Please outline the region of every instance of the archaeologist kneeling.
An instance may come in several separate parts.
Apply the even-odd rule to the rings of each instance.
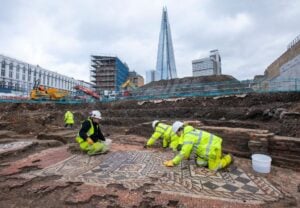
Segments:
[[[166,124],[159,121],[160,120],[156,120],[152,122],[152,126],[154,130],[154,132],[149,140],[148,140],[146,145],[145,146],[145,147],[149,147],[153,146],[157,139],[161,138],[162,140],[163,146],[164,148],[168,147],[175,151],[177,150],[177,147],[179,143],[179,138],[172,130],[172,126]]]
[[[92,155],[99,154],[107,152],[109,148],[105,141],[107,141],[106,140],[101,131],[99,125],[101,118],[102,120],[101,114],[99,111],[95,110],[93,112],[92,110],[90,117],[82,123],[82,125],[78,135],[75,140],[80,144],[80,149],[86,152],[87,152],[88,155]]]
[[[173,159],[169,161],[165,161],[164,164],[165,166],[170,167],[177,165],[184,159],[188,159],[193,152],[195,153],[195,161],[198,166],[208,167],[211,171],[216,171],[220,169],[228,167],[232,163],[233,159],[231,154],[226,155],[222,158],[222,139],[219,137],[208,132],[196,129],[191,126],[187,125],[185,126],[181,121],[176,121],[172,126],[174,132],[183,139],[183,145],[180,152]]]

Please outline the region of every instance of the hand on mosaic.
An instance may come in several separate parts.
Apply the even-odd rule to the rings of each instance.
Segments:
[[[87,140],[88,144],[92,145],[94,143],[92,139],[88,137]]]
[[[168,161],[165,161],[164,164],[166,167],[173,167],[174,165],[172,160]]]

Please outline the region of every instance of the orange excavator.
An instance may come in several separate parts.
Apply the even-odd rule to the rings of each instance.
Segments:
[[[100,98],[100,96],[95,92],[90,89],[80,85],[77,85],[73,88],[79,91],[83,92],[88,95],[94,98],[95,99],[99,100]]]
[[[68,91],[55,88],[47,88],[42,85],[39,84],[39,80],[36,80],[34,84],[34,86],[32,90],[31,89],[30,98],[33,100],[60,100],[66,98],[69,94],[69,92]]]

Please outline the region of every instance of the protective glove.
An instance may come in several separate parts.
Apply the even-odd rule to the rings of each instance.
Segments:
[[[145,143],[143,147],[146,149],[152,147],[148,145],[147,144],[147,143]]]
[[[86,141],[89,142],[87,143],[91,145],[95,143],[93,141],[89,136]]]
[[[173,167],[174,165],[173,161],[171,160],[167,161],[166,160],[163,164],[167,167]]]

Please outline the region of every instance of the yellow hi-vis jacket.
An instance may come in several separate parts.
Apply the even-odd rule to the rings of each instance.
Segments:
[[[148,139],[147,146],[152,146],[155,142],[157,139],[162,138],[163,140],[163,147],[168,147],[168,146],[174,150],[175,152],[179,142],[179,138],[172,130],[172,126],[163,123],[159,123],[156,127],[154,132],[149,140]]]
[[[64,120],[66,124],[74,124],[74,117],[72,113],[73,112],[67,111],[64,116]]]
[[[90,118],[86,119],[90,122],[91,126],[87,133],[88,138],[89,137],[94,134],[94,127],[91,119]],[[78,132],[76,139],[77,142],[80,143],[85,141],[82,137],[81,138]]]
[[[191,126],[185,126],[183,130],[183,135],[182,133],[181,138],[183,141],[182,147],[180,152],[172,160],[175,165],[179,164],[182,160],[182,159],[186,159],[189,158],[192,152],[195,152],[196,156],[203,159],[207,161],[209,159],[215,159],[216,157],[216,149],[221,149],[222,139],[219,137],[208,132],[196,129],[195,129]]]

